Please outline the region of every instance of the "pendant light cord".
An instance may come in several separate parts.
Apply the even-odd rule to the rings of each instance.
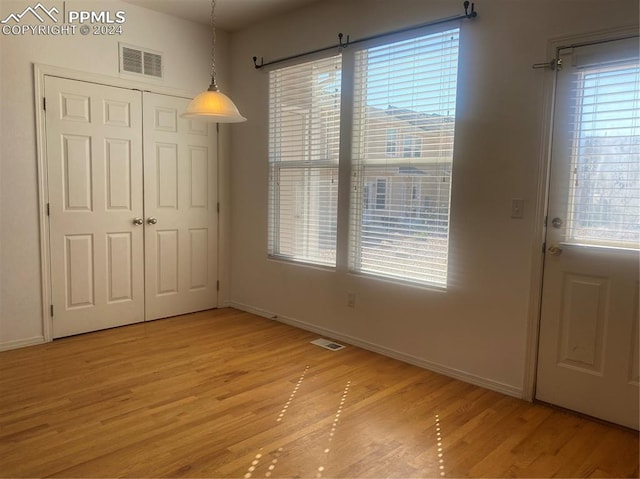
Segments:
[[[211,18],[212,34],[211,57],[211,83],[207,91],[219,91],[216,81],[215,57],[216,41],[215,15],[216,0],[212,0],[211,5]]]
[[[199,94],[190,102],[185,113],[181,115],[182,118],[195,119],[207,122],[222,123],[234,123],[246,121],[246,118],[242,116],[235,105],[232,100],[220,91],[216,82],[215,54],[216,44],[215,10],[216,0],[211,0],[211,83],[206,91]]]

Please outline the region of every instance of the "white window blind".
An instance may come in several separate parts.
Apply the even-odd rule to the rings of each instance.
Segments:
[[[336,265],[336,230],[340,125],[341,79],[341,55],[275,70],[270,72],[269,135],[269,255],[283,259],[332,266]]]
[[[577,56],[572,60],[574,64],[572,86],[575,100],[570,113],[569,126],[571,170],[569,174],[568,221],[565,237],[566,242],[619,247],[638,248],[640,241],[640,68],[637,39],[620,43],[624,47],[626,42],[631,48],[620,48],[617,53],[607,55],[600,52],[609,45],[599,45],[586,51],[592,55]]]
[[[351,210],[351,269],[358,272],[446,287],[448,254],[449,213],[455,118],[459,33],[458,28],[360,51],[356,56],[353,137],[353,176]]]

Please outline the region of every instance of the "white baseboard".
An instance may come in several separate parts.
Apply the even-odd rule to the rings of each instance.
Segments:
[[[265,310],[240,303],[229,301],[227,306],[243,311],[319,334],[335,340],[339,340],[358,347],[420,367],[462,381],[520,399],[524,397],[524,390],[506,384],[469,373],[437,363],[429,361],[348,335],[344,334],[295,319],[279,315]]]
[[[4,351],[16,349],[36,345],[43,344],[45,341],[43,336],[37,336],[37,337],[0,343],[0,351]]]
[[[269,319],[282,319],[276,314],[268,311],[244,304],[231,301],[227,301],[227,307],[228,307],[260,316]]]

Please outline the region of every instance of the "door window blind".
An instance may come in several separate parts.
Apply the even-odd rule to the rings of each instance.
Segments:
[[[571,86],[575,100],[569,114],[570,161],[568,206],[566,242],[621,247],[638,248],[640,241],[640,67],[636,37],[633,49],[618,48],[621,58],[617,58],[613,45],[605,45],[609,50],[609,55],[591,55],[599,61],[588,61],[591,57],[583,55],[575,57]]]
[[[351,219],[351,270],[358,272],[446,287],[447,277],[449,220],[458,62],[459,28],[441,32],[360,51],[356,55],[353,136]]]
[[[341,55],[331,57],[271,71],[269,79],[269,175],[269,237],[268,250],[270,255],[277,258],[330,266],[336,266],[336,230],[340,125],[341,79]]]

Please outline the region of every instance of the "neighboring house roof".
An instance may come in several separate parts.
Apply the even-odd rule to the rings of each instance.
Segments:
[[[418,112],[408,109],[399,108],[389,105],[384,112],[390,116],[426,131],[441,130],[443,124],[450,123],[452,127],[455,119],[450,116],[446,116],[435,114],[427,114]]]

